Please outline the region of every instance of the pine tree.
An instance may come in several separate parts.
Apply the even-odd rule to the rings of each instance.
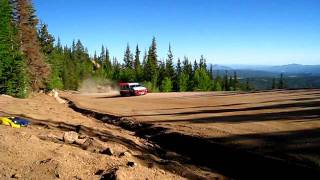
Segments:
[[[221,77],[218,73],[216,77],[214,80],[214,85],[213,90],[216,91],[222,91],[223,89],[223,82]]]
[[[102,65],[102,68],[104,73],[104,77],[108,79],[112,78],[112,74],[113,68],[110,60],[110,56],[108,48],[106,48],[105,51],[105,59]]]
[[[193,68],[195,72],[199,67],[198,64],[196,60],[194,60],[194,63]]]
[[[284,85],[284,80],[283,75],[281,72],[279,81],[278,85],[278,89],[284,89],[285,88]]]
[[[179,57],[177,61],[177,66],[176,71],[179,77],[180,73],[181,75],[182,70],[181,65],[181,61]]]
[[[222,91],[222,89],[220,81],[215,81],[214,87],[214,91]]]
[[[144,54],[142,62],[142,68],[144,69],[146,65],[147,59],[147,52],[145,49]]]
[[[133,56],[131,52],[129,44],[128,43],[124,54],[124,60],[123,58],[124,63],[124,67],[130,69],[134,68],[133,67]]]
[[[225,91],[229,91],[230,90],[230,86],[228,77],[228,73],[226,70],[223,80],[223,90]]]
[[[188,90],[188,84],[189,78],[188,74],[184,73],[186,72],[181,72],[181,73],[178,80],[179,84],[178,82],[179,86],[179,90],[180,92],[184,92]]]
[[[44,61],[44,57],[41,51],[40,45],[39,44],[37,32],[36,28],[38,21],[36,17],[35,12],[30,1],[28,0],[19,0],[16,4],[15,10],[17,14],[16,17],[18,18],[17,20],[21,45],[21,49],[25,56],[26,57],[29,76],[30,77],[32,90],[37,91],[44,88],[44,83],[50,74],[50,70],[48,65]]]
[[[194,78],[193,76],[194,81],[193,79],[194,85],[194,89],[192,90],[201,91],[209,91],[211,88],[211,81],[210,77],[207,72],[204,68],[198,68],[195,73]]]
[[[19,41],[17,34],[17,30],[13,24],[13,16],[11,7],[8,0],[0,0],[0,61],[0,93],[5,93],[17,97],[26,97],[28,93],[28,79],[26,71],[26,65],[22,55],[19,51]]]
[[[120,80],[120,73],[121,69],[120,64],[117,59],[118,58],[113,57],[112,65],[113,69],[112,78],[114,80]]]
[[[233,85],[234,91],[238,90],[239,83],[236,71],[234,71],[233,81]]]
[[[154,85],[152,86],[156,86],[158,77],[158,65],[157,52],[157,48],[156,41],[155,37],[153,37],[151,45],[148,52],[146,64],[144,69],[145,69],[144,75],[146,80],[151,82]]]
[[[167,57],[165,66],[166,68],[166,77],[170,78],[171,79],[175,77],[175,73],[173,63],[173,56],[171,48],[171,46],[169,43],[168,57]]]
[[[206,60],[203,55],[201,55],[200,60],[199,67],[202,68],[207,69]]]
[[[62,53],[63,52],[63,48],[62,47],[60,38],[58,36],[57,44],[55,48],[59,53]]]
[[[213,79],[213,66],[214,65],[210,64],[210,70],[209,71],[210,79]]]
[[[233,79],[231,75],[230,74],[228,83],[229,87],[229,91],[230,91],[234,90],[233,83],[234,85],[233,80]]]
[[[141,50],[140,52],[139,48],[137,44],[135,54],[134,65],[136,80],[137,81],[143,81],[143,72],[140,61],[140,54]]]
[[[158,80],[157,85],[160,86],[161,86],[162,82],[166,76],[166,70],[165,63],[162,61],[160,61],[159,66],[158,70],[159,68],[157,75],[158,73]]]
[[[248,91],[252,90],[248,77],[246,80],[245,86],[245,90]]]
[[[183,61],[182,64],[183,64],[182,71],[183,72],[189,77],[187,85],[188,85],[188,86],[187,90],[190,91],[192,91],[194,89],[193,80],[193,71],[191,61],[190,63],[188,57],[185,56]]]
[[[102,45],[100,55],[98,61],[99,59],[99,64],[101,65],[105,62],[106,58],[106,54],[105,50],[104,45]]]
[[[271,89],[276,89],[276,79],[274,77],[272,80],[272,85]]]
[[[39,28],[38,31],[38,37],[41,49],[42,49],[43,54],[48,55],[52,54],[51,53],[54,49],[54,43],[55,39],[54,38],[48,31],[48,26],[45,24],[41,23]]]
[[[96,51],[94,51],[93,61],[96,63],[98,63],[98,59]]]
[[[57,46],[54,46],[54,41],[55,41],[54,37],[50,34],[48,30],[48,26],[45,24],[41,23],[41,24],[38,30],[38,37],[40,45],[41,48],[45,58],[45,62],[49,65],[51,69],[51,73],[47,79],[46,83],[45,81],[46,90],[59,89],[63,89],[62,75],[63,67],[63,56],[61,44],[60,39],[58,39]]]
[[[166,77],[162,80],[161,87],[161,91],[164,92],[171,92],[172,91],[172,87],[173,87],[171,79],[167,77]]]

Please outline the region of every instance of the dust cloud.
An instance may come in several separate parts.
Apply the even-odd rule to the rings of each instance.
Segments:
[[[82,82],[79,89],[78,89],[80,93],[84,94],[91,93],[101,93],[114,94],[118,94],[119,92],[119,88],[116,82],[114,82],[110,80],[105,80],[97,79],[89,78],[91,79],[87,79]]]

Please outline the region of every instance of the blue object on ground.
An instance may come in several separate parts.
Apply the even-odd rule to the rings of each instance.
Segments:
[[[29,121],[25,119],[18,117],[14,117],[12,121],[17,124],[21,125],[22,126],[28,126],[29,125]]]

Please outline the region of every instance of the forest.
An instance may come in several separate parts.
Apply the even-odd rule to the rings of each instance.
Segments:
[[[159,58],[157,54],[157,42],[155,37],[152,38],[149,49],[142,54],[138,44],[132,49],[128,43],[125,49],[123,59],[118,60],[116,57],[111,57],[108,48],[102,45],[100,52],[90,56],[87,49],[80,40],[74,40],[71,46],[63,45],[59,38],[54,38],[50,33],[48,29],[48,25],[39,22],[32,4],[30,0],[0,0],[1,4],[0,11],[0,93],[11,95],[17,97],[27,97],[30,92],[49,91],[53,89],[68,90],[77,90],[83,81],[89,78],[96,80],[112,80],[115,84],[119,82],[140,82],[153,92],[165,92],[204,91],[236,91],[240,90],[247,91],[254,89],[248,79],[240,81],[236,72],[227,72],[222,75],[214,74],[212,65],[208,66],[205,58],[202,54],[199,59],[191,60],[187,57],[179,58],[175,59],[172,48],[169,44],[168,48],[167,57]],[[282,77],[278,87],[283,88]],[[276,83],[274,79],[272,87],[276,89]]]

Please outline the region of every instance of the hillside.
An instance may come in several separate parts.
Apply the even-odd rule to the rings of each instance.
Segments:
[[[287,89],[312,88],[320,88],[320,65],[310,65],[288,64],[290,65],[276,66],[267,66],[259,65],[261,66],[247,65],[228,65],[230,66],[222,65],[214,65],[214,76],[218,75],[223,76],[227,73],[231,75],[236,72],[241,83],[245,83],[248,78],[250,83],[257,90],[271,89],[273,79],[279,79],[281,73],[284,75],[285,84]]]

